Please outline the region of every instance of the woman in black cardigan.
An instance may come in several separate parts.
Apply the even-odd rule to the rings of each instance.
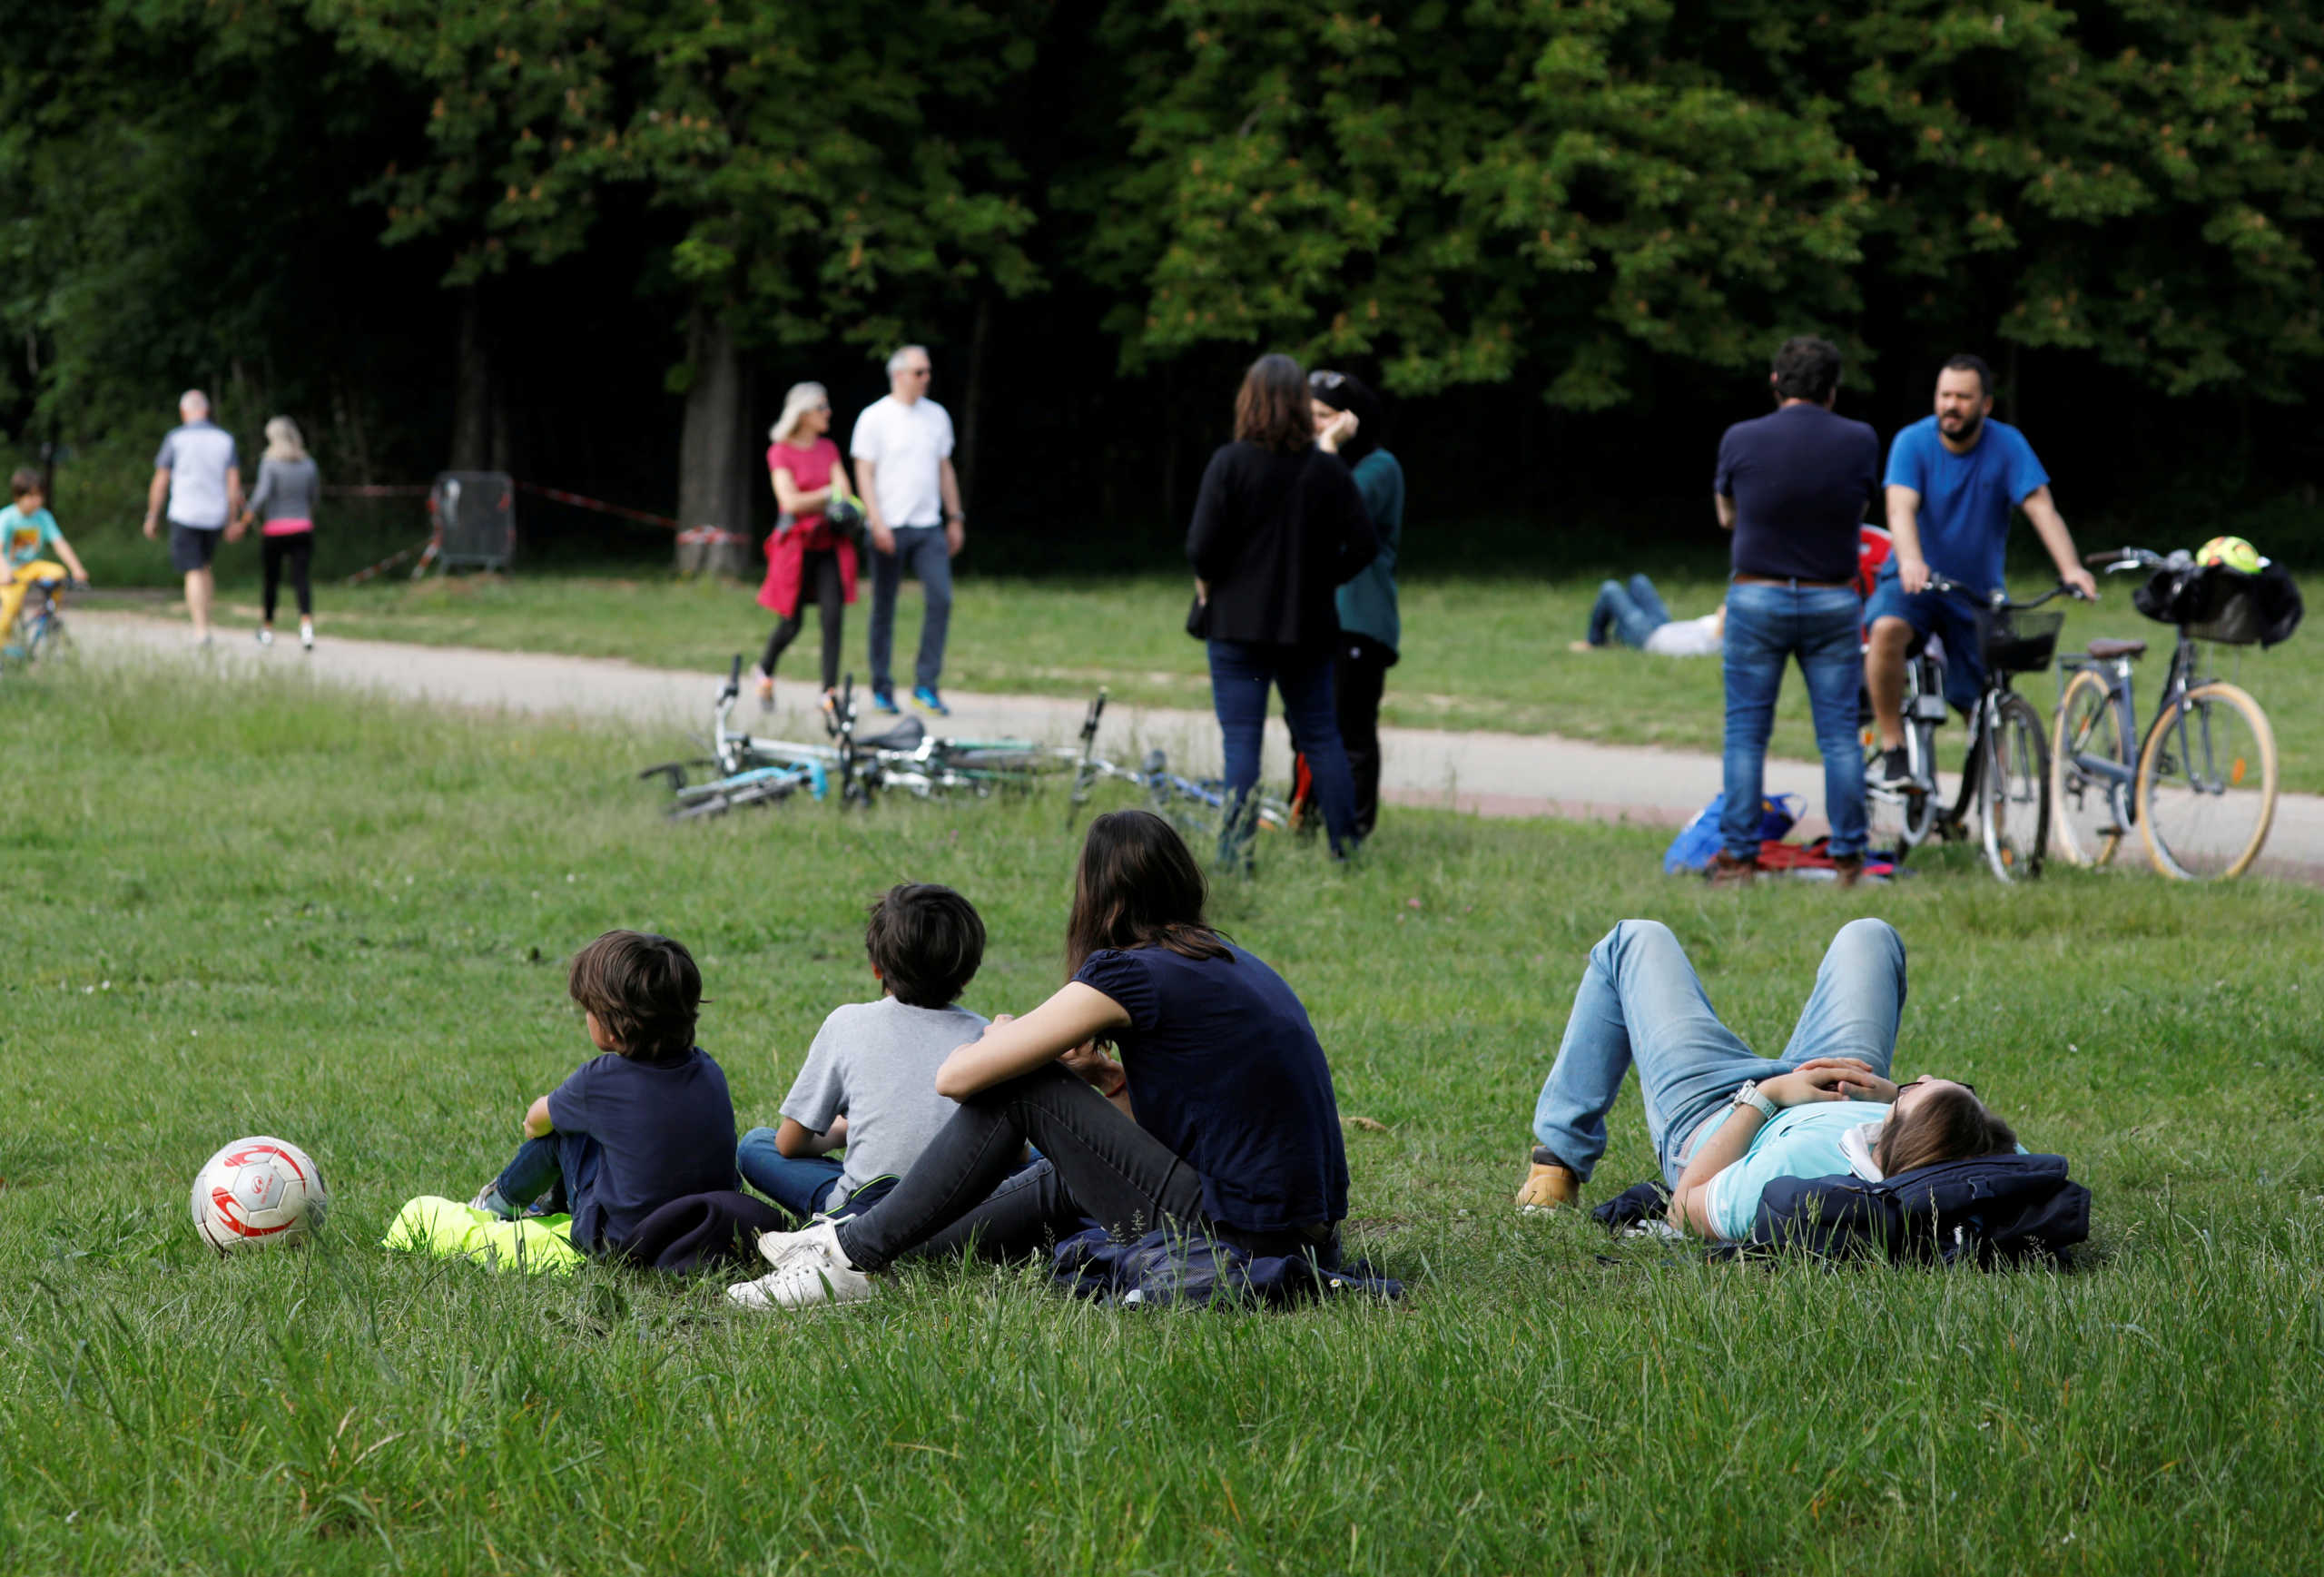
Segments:
[[[1317,448],[1307,388],[1301,368],[1290,357],[1270,353],[1251,365],[1236,399],[1235,439],[1213,454],[1196,499],[1187,544],[1201,601],[1195,626],[1207,641],[1216,715],[1222,728],[1228,813],[1219,848],[1222,860],[1236,859],[1247,830],[1243,804],[1257,782],[1269,685],[1281,691],[1287,724],[1310,766],[1334,852],[1344,856],[1356,845],[1354,785],[1334,714],[1332,642],[1338,632],[1335,590],[1377,556],[1377,536],[1344,464]]]

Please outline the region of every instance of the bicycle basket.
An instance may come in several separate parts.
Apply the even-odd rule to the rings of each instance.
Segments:
[[[1977,625],[1980,653],[1989,673],[2028,673],[2050,667],[2065,616],[2060,612],[1979,609]]]

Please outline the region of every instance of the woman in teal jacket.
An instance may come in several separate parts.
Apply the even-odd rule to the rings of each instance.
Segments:
[[[1376,558],[1335,594],[1341,633],[1335,647],[1334,699],[1339,725],[1354,783],[1359,836],[1369,837],[1376,822],[1381,764],[1377,721],[1387,670],[1399,660],[1400,623],[1395,573],[1406,489],[1400,462],[1382,446],[1384,415],[1378,396],[1353,374],[1318,369],[1309,378],[1319,444],[1346,462],[1381,543]]]

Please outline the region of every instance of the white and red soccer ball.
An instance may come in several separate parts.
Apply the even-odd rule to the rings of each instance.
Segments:
[[[222,1254],[248,1248],[302,1244],[321,1227],[328,1206],[328,1192],[318,1167],[308,1154],[289,1141],[260,1135],[239,1139],[221,1149],[201,1168],[192,1189],[191,1208],[194,1224],[203,1239]]]

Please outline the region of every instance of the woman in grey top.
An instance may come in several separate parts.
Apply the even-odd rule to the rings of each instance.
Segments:
[[[306,451],[298,428],[289,417],[278,416],[265,425],[267,442],[255,486],[239,526],[245,530],[254,518],[261,523],[263,584],[263,621],[256,635],[260,646],[271,646],[280,584],[286,560],[300,609],[301,648],[310,651],[313,645],[312,603],[310,579],[314,512],[320,488],[318,468]]]

